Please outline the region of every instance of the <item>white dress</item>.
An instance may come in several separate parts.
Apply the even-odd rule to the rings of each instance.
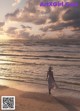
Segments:
[[[55,80],[54,82],[53,72],[52,71],[48,71],[48,88],[50,89],[54,88],[54,84]]]

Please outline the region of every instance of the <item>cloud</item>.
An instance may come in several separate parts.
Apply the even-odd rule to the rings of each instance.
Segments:
[[[5,24],[5,22],[0,22],[0,27],[3,27]]]
[[[5,24],[5,22],[0,22],[0,34],[4,33],[3,32],[3,27]]]
[[[41,39],[41,37],[45,34],[31,34],[31,27],[22,25],[22,27],[27,27],[25,28],[24,28],[20,29],[22,28],[12,27],[8,27],[6,31],[5,32],[7,35],[15,39],[15,38],[19,39],[30,40],[35,40],[39,39],[37,40]],[[28,29],[29,29],[29,30],[28,31]]]
[[[4,32],[9,36],[15,38],[20,38],[18,39],[23,38],[27,38],[28,35],[29,37],[29,32],[24,29],[20,29],[16,27],[8,27],[6,31]]]
[[[13,2],[12,6],[18,5],[16,4],[20,3],[21,0],[14,0],[14,4]]]
[[[6,33],[13,34],[15,34],[17,29],[16,27],[9,27],[6,31]]]
[[[52,22],[57,22],[59,18],[60,10],[62,9],[58,9],[53,7],[54,8],[50,7],[40,7],[40,2],[41,0],[30,0],[32,1],[28,0],[25,5],[22,9],[18,9],[16,10],[12,13],[10,13],[6,14],[6,17],[8,20],[20,22],[30,22],[35,24],[38,25],[46,24],[46,23],[48,19]],[[42,1],[44,2],[48,1],[50,0],[44,0]]]
[[[12,13],[7,13],[5,17],[6,17],[6,19],[10,21],[14,21],[22,23],[30,23],[35,24],[35,28],[36,26],[36,25],[41,27],[39,28],[40,30],[41,31],[46,34],[46,32],[52,32],[54,33],[56,31],[60,31],[64,29],[69,28],[71,31],[73,27],[74,30],[79,30],[80,28],[80,5],[78,6],[79,7],[40,7],[40,2],[42,1],[44,2],[49,1],[51,0],[27,0],[25,6],[21,9],[17,9]],[[32,28],[30,27],[24,26],[26,25],[21,25],[21,27],[24,31],[23,30],[24,34],[21,35],[27,35],[25,34],[27,32],[24,30],[28,29],[32,30]],[[80,0],[67,0],[73,2],[78,2],[80,4],[80,2]],[[16,3],[19,3],[19,1],[16,1]],[[52,0],[50,1],[54,1],[56,0]]]
[[[27,28],[32,29],[32,27],[23,25],[20,26],[24,29]]]
[[[8,20],[20,22],[29,22],[33,23],[37,25],[45,24],[47,19],[48,19],[48,16],[46,16],[47,12],[49,15],[50,9],[51,8],[43,7],[38,6],[40,5],[40,2],[37,0],[30,0],[32,1],[28,0],[26,3],[26,4],[22,9],[18,9],[16,10],[12,13],[10,13],[6,14],[6,17]]]

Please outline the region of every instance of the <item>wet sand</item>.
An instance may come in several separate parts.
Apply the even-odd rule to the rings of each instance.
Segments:
[[[15,111],[80,111],[80,99],[78,99],[70,97],[67,97],[63,96],[65,97],[58,96],[54,97],[56,96],[48,95],[47,93],[31,92],[26,91],[22,91],[15,89],[4,86],[0,86],[0,97],[3,96],[15,96],[16,98],[16,107]],[[1,105],[1,100],[0,103]],[[1,111],[1,107],[0,110]]]

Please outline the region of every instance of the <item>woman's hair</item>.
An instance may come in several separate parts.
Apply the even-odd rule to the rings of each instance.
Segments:
[[[49,71],[53,70],[52,69],[51,65],[50,67],[49,65]]]

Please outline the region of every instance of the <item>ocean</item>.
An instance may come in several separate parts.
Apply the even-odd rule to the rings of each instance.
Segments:
[[[27,83],[39,85],[43,86],[47,86],[46,76],[47,76],[48,67],[51,65],[53,68],[54,77],[58,88],[61,88],[76,91],[80,91],[80,45],[75,44],[69,45],[71,44],[55,44],[54,42],[50,44],[51,43],[41,41],[31,40],[18,40],[20,39],[13,40],[12,38],[12,40],[1,42],[0,43],[0,80],[6,80],[24,84]]]

